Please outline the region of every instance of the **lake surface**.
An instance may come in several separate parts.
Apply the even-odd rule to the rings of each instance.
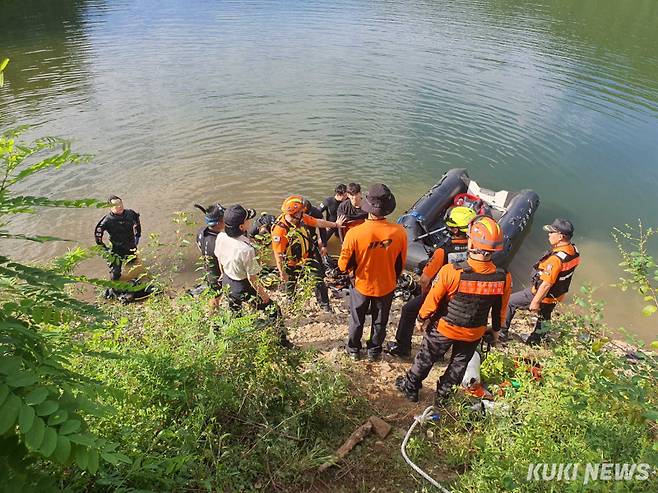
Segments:
[[[607,287],[618,275],[616,250],[610,236],[611,227],[635,222],[658,223],[658,1],[649,0],[292,1],[62,1],[9,0],[0,6],[0,57],[11,57],[4,88],[0,90],[0,128],[31,123],[30,136],[56,135],[72,139],[76,150],[95,154],[93,164],[50,173],[28,184],[30,193],[70,198],[116,194],[141,213],[145,232],[172,232],[171,214],[183,209],[195,218],[192,203],[236,202],[273,212],[288,193],[301,193],[317,201],[330,194],[336,182],[387,183],[398,196],[399,214],[451,167],[467,167],[471,176],[489,188],[534,189],[542,199],[532,232],[512,265],[517,289],[526,283],[531,264],[547,245],[540,226],[558,216],[571,217],[584,258],[576,281],[593,281],[609,301],[609,321],[633,329],[648,340],[657,337],[656,320],[637,316],[641,302]],[[100,211],[51,211],[16,223],[24,232],[58,234],[89,245]],[[67,244],[27,245],[3,241],[2,250],[34,261],[65,251]]]

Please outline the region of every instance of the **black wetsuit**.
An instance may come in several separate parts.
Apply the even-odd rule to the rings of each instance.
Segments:
[[[326,246],[329,237],[326,228],[307,228],[311,230],[311,234],[313,245],[313,249],[314,247],[316,252],[318,250],[317,239],[317,235],[316,231],[319,230],[320,232],[320,238],[324,246]],[[314,206],[310,206],[312,207],[305,213],[317,219],[323,219],[323,215],[322,210]]]
[[[325,219],[332,222],[335,222],[338,216],[338,209],[340,205],[343,201],[339,201],[334,197],[336,196],[332,196],[327,198],[319,204],[319,211],[325,215]],[[337,235],[338,231],[337,228],[330,228],[326,230],[327,234],[326,236],[327,242],[333,235]]]
[[[342,231],[341,242],[344,236],[344,235],[349,228],[359,224],[361,222],[368,218],[368,214],[360,208],[354,206],[349,199],[344,201],[339,205],[337,213],[340,216],[346,216],[346,220],[345,227],[348,229],[343,229]]]
[[[218,233],[206,226],[200,229],[197,234],[196,243],[200,251],[204,261],[205,277],[208,287],[214,291],[219,291],[222,287],[222,275],[218,260],[214,253],[216,240]]]
[[[121,271],[122,265],[126,258],[135,254],[141,233],[140,217],[138,213],[130,209],[124,209],[122,214],[109,213],[100,220],[95,229],[95,238],[96,244],[103,246],[106,250],[108,248],[103,241],[103,235],[107,231],[111,245],[112,258],[108,261],[110,272],[111,280],[119,280],[121,276]]]
[[[247,234],[250,239],[258,240],[261,238],[255,238],[258,236],[262,236],[266,234],[269,234],[272,228],[276,221],[276,217],[270,214],[262,214],[259,218],[253,221],[251,225]]]

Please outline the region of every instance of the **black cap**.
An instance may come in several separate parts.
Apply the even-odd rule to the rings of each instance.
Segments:
[[[382,184],[375,184],[370,187],[362,204],[361,208],[365,211],[379,217],[385,216],[393,212],[396,206],[396,201],[394,196],[386,185]]]
[[[561,218],[557,218],[549,225],[544,225],[543,230],[547,232],[556,232],[572,238],[574,231],[574,226],[569,220]]]
[[[245,209],[242,205],[236,204],[228,207],[224,212],[224,220],[225,226],[232,227],[237,227],[244,223],[247,220],[255,217],[256,213],[254,209]]]

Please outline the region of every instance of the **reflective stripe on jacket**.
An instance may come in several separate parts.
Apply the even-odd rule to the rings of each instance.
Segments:
[[[492,273],[487,274],[474,272],[471,266],[464,262],[455,265],[461,271],[459,285],[456,292],[449,300],[447,306],[447,312],[444,319],[451,324],[465,328],[477,328],[487,324],[489,312],[492,312],[492,324],[496,330],[500,327],[500,313],[506,278],[506,271],[502,269],[497,269]]]
[[[555,303],[562,300],[569,289],[576,268],[580,262],[580,255],[578,250],[575,245],[571,244],[563,247],[556,248],[545,253],[534,266],[535,271],[532,278],[533,284],[533,293],[537,290],[543,281],[551,282],[552,286],[542,303]]]

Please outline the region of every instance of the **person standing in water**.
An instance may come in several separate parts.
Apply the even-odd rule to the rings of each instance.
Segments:
[[[123,264],[131,263],[135,260],[141,233],[140,215],[133,210],[124,208],[122,198],[112,194],[108,199],[110,210],[96,225],[94,234],[96,244],[108,252],[109,256],[108,264],[111,281],[117,281],[121,278]],[[104,242],[104,236],[107,232],[111,246],[108,247]],[[108,290],[107,295],[111,295],[112,290]]]

